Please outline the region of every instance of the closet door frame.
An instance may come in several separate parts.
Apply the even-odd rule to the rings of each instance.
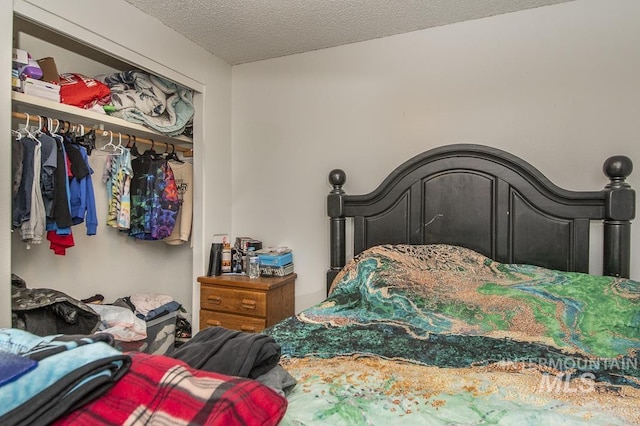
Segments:
[[[0,158],[0,168],[3,172],[4,178],[0,178],[0,196],[4,206],[0,210],[0,222],[4,224],[2,228],[4,237],[0,236],[0,273],[3,277],[2,282],[6,283],[0,287],[0,327],[11,327],[11,321],[11,208],[7,207],[11,205],[11,155],[6,155],[7,151]],[[12,0],[0,0],[0,40],[4,40],[0,45],[0,69],[5,70],[4,75],[8,75],[11,65],[13,26]],[[11,111],[11,87],[7,80],[5,84],[0,84],[0,97],[2,104],[0,111]],[[0,117],[0,128],[5,137],[10,136],[11,122],[10,114],[4,112]]]

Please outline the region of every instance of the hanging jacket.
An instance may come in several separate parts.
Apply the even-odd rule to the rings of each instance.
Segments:
[[[41,158],[41,143],[38,141],[34,141],[33,172],[33,179],[31,193],[31,200],[30,204],[31,210],[28,219],[21,224],[20,231],[21,240],[27,244],[28,249],[30,244],[40,244],[43,238],[46,220],[45,208],[42,196],[40,184]]]
[[[22,175],[19,187],[13,202],[13,209],[12,224],[13,228],[17,228],[21,226],[23,222],[27,221],[30,215],[32,190],[34,175],[34,154],[36,142],[31,137],[23,137],[21,140],[23,156],[22,169]]]
[[[48,219],[47,224],[47,230],[54,230],[59,234],[68,234],[71,232],[70,228],[73,223],[71,217],[69,202],[69,182],[67,169],[66,152],[64,145],[60,137],[56,137],[57,153],[57,165],[54,180],[54,202],[51,215]]]
[[[71,218],[74,225],[84,223],[87,230],[87,235],[96,235],[98,223],[95,202],[95,196],[91,176],[93,172],[88,162],[88,157],[85,148],[77,145],[69,145],[67,148],[70,155],[76,163],[81,161],[83,166],[88,170],[85,175],[82,167],[72,166],[72,171],[83,170],[69,180],[69,186],[70,198],[69,196]]]

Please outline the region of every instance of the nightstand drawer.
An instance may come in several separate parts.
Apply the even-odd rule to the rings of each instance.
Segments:
[[[266,317],[266,295],[264,292],[225,288],[203,286],[201,289],[201,308],[204,309],[262,317]]]
[[[200,328],[202,329],[207,327],[218,326],[233,330],[237,330],[245,332],[259,332],[266,328],[266,320],[244,316],[201,310],[200,315]]]

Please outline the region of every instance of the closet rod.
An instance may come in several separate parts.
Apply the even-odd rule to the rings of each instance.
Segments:
[[[134,136],[134,140],[136,143],[140,143],[157,147],[160,146],[165,146],[165,152],[171,152],[171,150],[182,151],[184,156],[188,157],[193,155],[193,149],[169,143],[158,141],[148,138],[140,138],[136,136],[104,129],[92,127],[85,127],[87,131],[95,130],[98,135],[102,136],[111,135],[116,136],[120,135],[128,140],[128,136]],[[29,119],[41,122],[49,118],[33,114],[29,114],[12,111],[12,118],[25,120]],[[71,130],[75,131],[83,127],[82,125],[74,124],[67,121],[61,120],[54,118],[50,118],[53,122],[62,127],[63,131],[67,124],[71,126]]]

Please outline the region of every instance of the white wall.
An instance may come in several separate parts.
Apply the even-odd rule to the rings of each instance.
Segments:
[[[194,201],[193,248],[138,243],[116,235],[104,225],[104,214],[99,213],[100,227],[95,237],[86,237],[78,229],[75,248],[69,249],[67,257],[54,256],[45,246],[27,251],[19,242],[13,241],[12,271],[26,279],[29,286],[58,288],[80,299],[99,292],[109,300],[136,292],[158,292],[172,295],[190,311],[198,304],[199,295],[196,277],[203,274],[208,260],[208,249],[213,233],[230,230],[230,127],[231,67],[180,35],[122,0],[113,0],[106,8],[104,3],[94,0],[80,2],[68,0],[14,1],[13,9],[18,15],[59,30],[73,38],[112,55],[118,59],[174,80],[197,91],[194,133]],[[0,105],[2,116],[9,117],[8,91],[2,98],[8,100]],[[10,206],[10,194],[2,192],[3,205]],[[102,158],[95,157],[92,161],[98,171]],[[10,43],[3,37],[3,50]],[[198,326],[196,309],[193,326]],[[9,12],[3,7],[3,18]],[[9,300],[0,299],[6,307]]]
[[[558,185],[573,190],[600,190],[607,182],[601,170],[607,156],[624,153],[640,164],[640,48],[640,2],[633,0],[578,0],[573,2],[420,31],[376,40],[233,67],[232,124],[232,147],[233,235],[246,235],[261,239],[266,245],[288,245],[294,249],[294,262],[297,273],[296,311],[322,300],[325,289],[325,272],[329,266],[329,240],[325,201],[330,188],[326,174],[337,166],[347,172],[346,192],[354,194],[372,191],[392,169],[412,156],[436,146],[455,143],[479,143],[507,150],[529,161]],[[632,236],[633,259],[640,255],[640,232],[637,223]],[[627,181],[640,190],[640,170]],[[640,263],[632,264],[631,277],[640,280]],[[601,272],[601,260],[592,261],[594,272]]]

